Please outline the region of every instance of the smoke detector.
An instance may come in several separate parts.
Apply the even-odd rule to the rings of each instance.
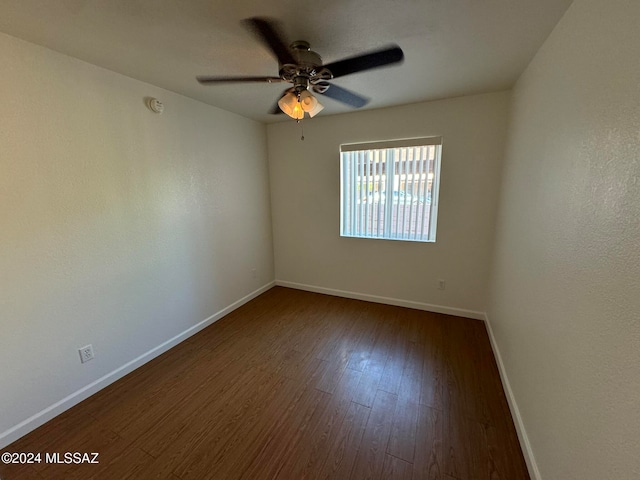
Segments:
[[[162,114],[164,110],[164,105],[162,102],[155,98],[149,98],[147,104],[148,102],[148,106],[154,113],[161,114]]]

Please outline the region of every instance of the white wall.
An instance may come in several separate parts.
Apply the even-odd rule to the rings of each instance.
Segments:
[[[0,33],[0,120],[0,446],[36,425],[48,414],[15,431],[19,424],[271,282],[274,278],[265,127],[258,123],[16,39]],[[158,97],[167,106],[163,115],[155,115],[143,104],[146,96]],[[81,366],[77,348],[92,343],[97,358]]]
[[[506,129],[509,92],[463,97],[408,106],[365,111],[304,121],[305,140],[300,142],[300,127],[292,120],[267,126],[272,209],[277,281],[316,288],[351,292],[412,302],[445,307],[451,311],[471,316],[485,311],[486,291],[497,195]],[[437,236],[437,243],[422,243],[339,237],[339,145],[346,143],[436,135],[443,135],[443,148]],[[446,291],[437,290],[437,279],[446,279]]]
[[[640,40],[640,3],[636,0],[576,0],[516,85],[499,213],[489,317],[541,476],[545,480],[635,480],[640,478]]]

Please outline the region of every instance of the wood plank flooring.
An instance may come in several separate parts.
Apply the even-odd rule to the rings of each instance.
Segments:
[[[66,464],[0,465],[0,477],[4,480],[74,479],[267,480],[329,479],[418,480],[512,480],[529,479],[483,322],[275,287],[231,314],[4,449],[13,452],[99,452],[99,464]]]

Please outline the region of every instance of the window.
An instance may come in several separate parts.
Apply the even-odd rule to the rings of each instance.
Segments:
[[[435,242],[439,175],[442,137],[433,137],[370,143],[341,145],[341,236],[427,242]]]

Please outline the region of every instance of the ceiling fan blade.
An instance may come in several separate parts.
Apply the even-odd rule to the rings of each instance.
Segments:
[[[402,62],[404,58],[404,54],[400,47],[396,45],[384,49],[372,52],[341,60],[324,65],[332,73],[334,78],[362,71]]]
[[[370,99],[333,84],[326,82],[320,82],[318,85],[319,89],[313,88],[315,92],[354,107],[359,108],[369,103]]]
[[[244,20],[245,25],[267,46],[277,59],[280,66],[286,64],[295,64],[296,62],[290,51],[287,43],[284,39],[276,22],[265,18],[253,17]]]
[[[236,83],[278,83],[284,81],[279,77],[253,77],[249,76],[231,77],[207,76],[197,76],[196,78],[199,83],[204,84]]]

